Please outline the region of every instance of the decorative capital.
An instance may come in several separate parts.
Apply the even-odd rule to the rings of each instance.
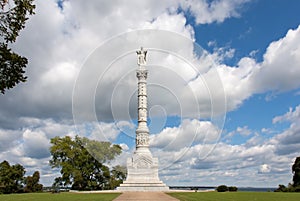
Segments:
[[[138,79],[147,79],[147,70],[137,70],[137,74],[136,75]]]

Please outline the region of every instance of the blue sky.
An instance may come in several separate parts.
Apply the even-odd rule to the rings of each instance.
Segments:
[[[278,0],[274,1],[257,1],[247,4],[242,10],[240,18],[227,19],[224,23],[216,23],[202,27],[198,25],[199,37],[197,41],[205,46],[205,41],[215,40],[218,45],[223,46],[229,46],[236,50],[236,56],[225,62],[235,66],[240,57],[249,56],[250,52],[258,50],[254,57],[260,63],[263,59],[262,57],[270,43],[284,37],[286,30],[298,28],[300,17],[297,13],[299,5],[299,1],[289,1],[285,2]],[[230,130],[240,126],[247,126],[255,131],[259,131],[263,128],[272,128],[272,117],[285,113],[290,107],[295,108],[299,103],[299,97],[296,90],[281,93],[277,92],[269,92],[262,94],[255,94],[243,103],[237,110],[227,113],[227,121],[225,127]],[[278,133],[288,125],[277,125]],[[270,100],[266,100],[270,96]]]
[[[143,45],[148,51],[148,70],[149,120],[151,149],[154,156],[159,158],[160,170],[160,178],[169,185],[225,185],[268,187],[275,187],[279,184],[288,184],[292,180],[291,165],[299,154],[300,138],[299,128],[300,122],[300,17],[299,13],[300,2],[296,0],[220,0],[216,1],[196,0],[165,0],[158,4],[154,1],[91,1],[85,4],[78,1],[64,1],[48,0],[36,2],[36,15],[31,17],[12,49],[30,59],[26,72],[28,81],[0,96],[0,161],[7,160],[12,164],[19,163],[25,166],[28,175],[37,170],[41,172],[41,180],[44,185],[51,185],[55,177],[59,176],[59,171],[51,169],[48,163],[50,156],[49,151],[50,139],[56,136],[87,136],[92,139],[105,140],[120,144],[123,148],[123,153],[113,164],[126,164],[126,160],[134,151],[134,139],[136,123],[136,97],[137,81],[135,76],[136,62],[135,51]],[[202,52],[200,47],[204,48],[207,52]]]
[[[207,45],[207,41],[215,41],[220,46],[229,46],[237,50],[237,54],[230,63],[234,64],[242,57],[249,55],[251,51],[258,50],[256,57],[257,61],[262,61],[262,57],[266,49],[270,43],[283,37],[289,29],[293,28],[294,29],[298,27],[300,19],[297,9],[299,5],[299,2],[295,0],[285,2],[280,0],[267,0],[265,1],[254,1],[246,4],[241,8],[240,17],[228,19],[221,23],[213,23],[195,27],[196,33],[196,39],[199,44],[205,48],[210,49]],[[193,18],[187,18],[190,19],[190,23],[193,23]]]

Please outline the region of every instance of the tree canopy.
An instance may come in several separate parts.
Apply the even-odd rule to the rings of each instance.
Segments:
[[[21,191],[22,191],[24,178],[25,170],[23,166],[19,164],[13,165],[12,166],[6,161],[2,161],[4,162],[0,163],[0,193],[17,193]]]
[[[295,161],[292,167],[292,171],[294,175],[293,176],[293,186],[295,187],[300,186],[300,157],[297,157],[295,160]]]
[[[0,41],[0,92],[4,94],[6,90],[12,88],[17,84],[21,82],[25,82],[27,78],[24,74],[25,73],[24,69],[28,63],[27,58],[21,56],[14,52],[9,48],[9,44],[14,43],[19,35],[19,33],[25,26],[26,21],[28,20],[28,16],[34,14],[35,5],[33,4],[34,0],[13,0],[11,4],[9,0],[0,0],[1,4],[0,15],[0,32],[1,36]]]
[[[110,186],[108,187],[111,189],[115,189],[115,187],[120,186],[120,185],[123,181],[124,180],[126,179],[126,167],[118,165],[114,167],[113,168],[111,171],[111,175],[109,183]]]
[[[39,184],[40,174],[38,171],[35,171],[32,176],[30,176],[24,177],[25,173],[26,172],[24,167],[23,166],[19,164],[11,165],[5,159],[0,165],[0,194],[4,193],[6,194],[13,193],[34,192],[42,191],[43,185]],[[25,183],[25,187],[23,186]]]
[[[73,139],[68,136],[62,138],[58,137],[51,139],[51,143],[50,152],[53,158],[49,161],[52,168],[60,168],[61,177],[55,178],[54,186],[71,186],[72,189],[79,190],[93,190],[110,189],[115,187],[112,183],[112,177],[114,176],[118,181],[121,177],[114,171],[118,171],[117,167],[111,172],[108,166],[103,164],[112,160],[121,153],[121,147],[118,145],[113,145],[109,142],[101,142],[84,138],[77,136]]]
[[[32,176],[28,176],[25,178],[25,182],[24,182],[26,185],[24,189],[24,192],[38,192],[42,191],[43,185],[41,184],[39,184],[40,175],[39,171],[35,171]]]

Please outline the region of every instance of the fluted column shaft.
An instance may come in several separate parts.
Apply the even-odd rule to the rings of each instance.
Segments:
[[[136,148],[143,147],[148,147],[149,145],[149,130],[147,124],[147,83],[146,78],[147,80],[147,73],[148,73],[144,66],[139,65],[139,69],[138,69],[136,74],[138,79],[138,126],[136,132]]]

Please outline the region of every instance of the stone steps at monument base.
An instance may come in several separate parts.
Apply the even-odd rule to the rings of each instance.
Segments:
[[[147,183],[137,182],[133,183],[125,182],[124,183],[120,185],[121,186],[117,188],[117,190],[122,191],[169,191],[169,187],[165,184],[161,182],[151,183]]]
[[[131,184],[133,185],[129,185],[123,186],[123,185],[117,188],[118,191],[156,191],[165,192],[169,191],[169,187],[164,185],[165,186],[161,185],[157,186],[145,185],[144,186],[140,185],[135,185]]]
[[[156,186],[163,187],[167,186],[163,183],[124,183],[119,186],[121,187],[130,186],[128,187],[133,186]]]

